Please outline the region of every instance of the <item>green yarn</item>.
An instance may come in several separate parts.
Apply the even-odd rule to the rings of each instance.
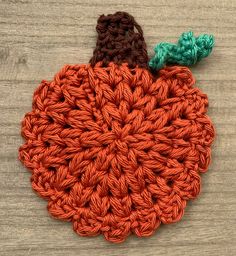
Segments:
[[[201,60],[203,58],[207,57],[211,52],[214,45],[214,36],[210,35],[203,34],[197,37],[194,36],[192,31],[189,31],[182,34],[179,39],[177,44],[173,44],[164,42],[157,45],[154,49],[155,55],[149,62],[149,66],[153,69],[158,70],[167,64],[177,64],[186,66],[190,66]]]

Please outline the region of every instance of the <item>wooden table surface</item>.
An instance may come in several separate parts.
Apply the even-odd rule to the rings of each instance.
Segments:
[[[97,256],[108,255],[116,256],[125,255],[145,256],[160,255],[236,255],[236,84],[236,0],[218,0],[179,1],[151,0],[147,1],[139,0],[103,0],[46,0],[42,1],[30,0],[0,0],[0,168],[0,255],[93,255]],[[214,122],[217,132],[217,138],[213,147],[213,159],[208,172],[202,176],[202,193],[196,200],[189,202],[182,222],[163,226],[150,238],[142,239],[132,236],[124,243],[117,245],[107,242],[101,236],[94,238],[81,238],[72,231],[71,224],[52,219],[46,209],[46,202],[38,197],[31,189],[30,174],[17,160],[17,150],[22,141],[19,133],[21,120],[25,112],[30,111],[33,92],[42,79],[52,79],[53,75],[66,63],[87,63],[92,54],[96,38],[95,25],[99,14],[113,13],[119,10],[129,11],[143,28],[150,56],[154,45],[161,41],[174,42],[183,31],[193,30],[196,34],[203,33],[213,33],[216,38],[216,46],[211,56],[191,69],[197,80],[197,84],[209,97],[210,107],[208,113]]]

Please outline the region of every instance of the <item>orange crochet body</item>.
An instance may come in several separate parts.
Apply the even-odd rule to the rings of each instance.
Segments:
[[[73,222],[74,231],[83,236],[93,236],[102,233],[108,241],[121,242],[132,232],[139,236],[150,236],[161,223],[172,223],[181,219],[187,201],[196,197],[200,190],[200,173],[206,171],[210,161],[210,147],[214,137],[214,127],[206,114],[208,102],[207,96],[198,89],[193,87],[194,80],[189,69],[185,67],[175,66],[164,68],[155,76],[145,68],[138,67],[130,68],[127,63],[119,64],[111,62],[105,67],[99,62],[94,65],[67,65],[57,74],[51,82],[43,81],[34,94],[32,111],[27,113],[22,123],[22,135],[25,139],[25,144],[20,147],[19,158],[32,173],[32,187],[39,195],[48,200],[48,209],[53,217]]]

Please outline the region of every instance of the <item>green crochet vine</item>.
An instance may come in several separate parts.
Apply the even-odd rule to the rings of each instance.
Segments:
[[[197,37],[194,36],[192,31],[190,31],[182,34],[179,39],[177,44],[163,42],[157,45],[154,49],[155,55],[149,62],[149,66],[153,69],[158,70],[167,64],[177,64],[186,66],[190,66],[201,60],[203,58],[207,57],[211,52],[214,45],[214,37],[211,35],[203,34]]]

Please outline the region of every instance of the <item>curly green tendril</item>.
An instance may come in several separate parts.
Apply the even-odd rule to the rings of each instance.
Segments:
[[[211,52],[214,45],[214,37],[211,35],[203,34],[197,37],[194,36],[192,31],[190,31],[182,34],[179,39],[177,44],[163,42],[159,44],[154,48],[155,56],[149,61],[149,65],[152,69],[159,70],[167,64],[177,64],[186,66],[190,66],[194,64],[204,58],[208,56]]]

